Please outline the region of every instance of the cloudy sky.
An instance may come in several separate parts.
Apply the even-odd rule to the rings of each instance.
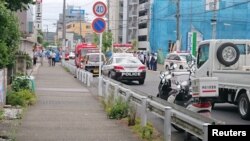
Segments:
[[[50,32],[54,32],[56,30],[56,26],[55,24],[56,22],[59,18],[59,13],[62,13],[63,9],[63,0],[43,0],[42,11],[43,11],[42,16],[43,22],[43,31],[46,31],[48,24],[48,29]],[[105,3],[105,0],[66,0],[66,6],[68,5],[72,5],[77,7],[78,8],[80,7],[85,10],[85,13],[90,14],[86,16],[89,20],[93,19],[93,15],[92,8],[93,4],[97,1],[104,1]]]

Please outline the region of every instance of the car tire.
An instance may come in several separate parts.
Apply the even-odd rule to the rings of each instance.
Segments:
[[[240,56],[240,52],[236,45],[232,43],[226,43],[224,44],[223,44],[218,48],[217,53],[217,58],[220,63],[228,67],[235,64],[238,60]],[[226,52],[231,52],[231,54],[230,54]]]
[[[140,80],[139,79],[139,84],[142,85],[144,84],[144,79]]]
[[[240,113],[242,119],[246,120],[250,120],[250,103],[248,97],[246,93],[242,93],[244,94],[241,94],[238,100],[238,107],[239,115]]]
[[[179,69],[184,69],[182,65],[181,66],[180,64]]]

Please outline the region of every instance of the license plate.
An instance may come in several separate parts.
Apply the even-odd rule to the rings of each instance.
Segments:
[[[140,73],[138,72],[124,72],[123,71],[122,76],[140,76]]]

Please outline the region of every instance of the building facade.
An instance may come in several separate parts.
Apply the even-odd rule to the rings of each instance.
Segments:
[[[191,51],[191,45],[190,39],[193,32],[198,33],[200,40],[211,39],[213,34],[214,33],[217,39],[250,39],[250,25],[249,21],[250,15],[250,2],[243,0],[221,0],[214,3],[215,0],[180,0],[180,29],[181,49],[185,51]],[[164,53],[164,55],[167,55],[169,51],[169,42],[175,42],[177,37],[176,32],[176,9],[177,11],[176,1],[170,1],[154,0],[152,7],[152,13],[150,33],[150,46],[153,51],[158,51],[160,48]],[[215,33],[213,30],[211,19],[214,19],[214,16],[216,21],[216,28]]]

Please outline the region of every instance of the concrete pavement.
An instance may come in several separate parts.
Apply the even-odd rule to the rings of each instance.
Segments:
[[[71,75],[63,69],[59,63],[54,67],[49,67],[46,63],[38,69],[35,76],[37,101],[36,105],[29,107],[22,120],[22,124],[17,131],[16,141],[20,141],[138,141],[139,139],[126,127],[121,125],[113,120],[108,119],[101,104],[94,95],[91,94],[88,89],[79,82]]]

